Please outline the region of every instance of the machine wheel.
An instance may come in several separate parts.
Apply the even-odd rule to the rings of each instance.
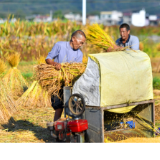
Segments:
[[[74,94],[70,96],[68,104],[68,107],[72,114],[76,117],[81,115],[81,113],[82,115],[85,109],[85,102],[83,97],[79,94]]]

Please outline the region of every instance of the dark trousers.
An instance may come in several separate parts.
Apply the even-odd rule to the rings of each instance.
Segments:
[[[53,106],[54,110],[61,108],[65,108],[63,106],[63,89],[60,89],[59,93],[59,97],[62,99],[60,99],[56,96],[52,95],[51,98],[52,108]]]

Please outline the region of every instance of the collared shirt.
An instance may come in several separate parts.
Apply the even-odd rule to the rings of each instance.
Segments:
[[[123,43],[122,41],[122,38],[120,38],[116,40],[116,44],[119,46],[125,47],[129,46],[128,47],[134,50],[139,50],[139,41],[138,37],[131,35],[130,34],[126,42],[127,43]]]
[[[45,58],[48,59],[54,59],[54,62],[62,63],[69,62],[69,63],[74,62],[82,62],[83,54],[80,49],[75,50],[70,46],[70,42],[62,41],[58,42],[53,46],[53,47],[51,51],[49,52],[47,57]]]

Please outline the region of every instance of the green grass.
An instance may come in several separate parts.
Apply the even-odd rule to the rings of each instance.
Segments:
[[[22,75],[25,79],[32,78],[33,74],[33,72],[28,72],[30,73],[22,73]]]
[[[160,89],[160,78],[156,77],[154,77],[153,80],[153,88],[156,89]]]
[[[39,63],[36,61],[20,61],[19,66],[24,66],[31,65],[35,65]]]

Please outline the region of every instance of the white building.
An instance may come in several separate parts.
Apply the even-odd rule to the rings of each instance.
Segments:
[[[5,22],[7,20],[0,19],[0,24]]]
[[[37,17],[36,15],[33,21],[36,22],[51,22],[52,21],[52,17],[50,16],[38,15]]]
[[[141,27],[149,25],[149,22],[146,18],[146,11],[143,9],[138,12],[140,13],[132,13],[131,17],[131,21],[132,25],[139,27]]]
[[[131,17],[132,13],[130,12],[124,12],[123,15],[123,23],[126,23],[130,25],[131,23]]]
[[[71,12],[69,13],[64,15],[65,18],[72,21],[82,21],[82,18],[80,14],[74,14]]]
[[[149,19],[150,25],[158,25],[158,16],[156,15],[149,15]]]
[[[108,25],[115,25],[121,23],[123,15],[123,13],[118,11],[102,11],[104,12],[100,12],[100,19],[103,24]]]
[[[100,23],[100,20],[98,15],[89,15],[91,16],[87,16],[89,17],[87,18],[90,24],[96,23]]]
[[[18,20],[16,18],[12,18],[10,21],[12,23],[14,23]]]

